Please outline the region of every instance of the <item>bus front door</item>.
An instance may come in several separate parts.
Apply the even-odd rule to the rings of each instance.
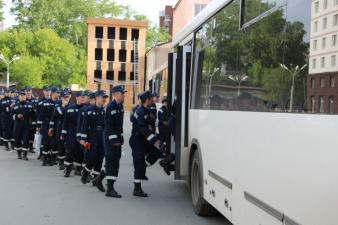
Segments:
[[[170,145],[172,150],[176,154],[175,163],[175,179],[184,179],[187,177],[188,167],[188,153],[189,155],[188,146],[188,117],[189,97],[190,81],[191,59],[191,46],[179,46],[176,53],[169,53],[169,78],[170,76],[168,91],[168,95],[172,94],[168,102],[172,102],[176,101],[176,118],[175,135],[175,139],[172,138],[172,141]]]

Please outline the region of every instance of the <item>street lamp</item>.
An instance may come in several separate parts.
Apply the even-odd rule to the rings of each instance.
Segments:
[[[246,75],[229,75],[228,78],[233,81],[237,83],[238,85],[238,96],[240,96],[240,92],[241,84],[242,82],[247,80],[249,77]]]
[[[7,61],[3,54],[0,54],[0,60],[4,62],[6,64],[7,68],[6,86],[8,89],[9,85],[9,67],[11,63],[15,61],[20,59],[20,57],[15,55],[13,56],[11,60],[8,61],[8,59]]]
[[[281,68],[289,72],[292,77],[292,84],[290,94],[290,100],[289,113],[291,113],[293,109],[293,103],[294,89],[295,77],[303,70],[307,67],[307,64],[303,65],[301,68],[297,65],[296,67],[292,68],[292,63],[290,66],[291,68],[289,68],[284,64],[280,64]]]

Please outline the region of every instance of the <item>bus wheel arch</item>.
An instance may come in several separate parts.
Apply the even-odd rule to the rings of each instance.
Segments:
[[[190,150],[189,161],[189,175],[188,182],[190,190],[191,198],[194,211],[198,216],[212,216],[216,214],[216,209],[209,204],[203,197],[204,189],[203,191],[204,186],[203,167],[203,163],[201,155],[200,146],[197,140],[194,139],[191,146]]]

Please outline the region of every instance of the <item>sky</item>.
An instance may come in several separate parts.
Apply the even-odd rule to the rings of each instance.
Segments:
[[[141,14],[143,14],[147,16],[152,22],[158,24],[159,16],[159,12],[160,10],[164,10],[165,5],[173,5],[178,1],[176,0],[147,0],[143,1],[137,0],[115,0],[118,4],[129,5],[136,11]],[[4,7],[5,15],[4,14],[5,22],[5,27],[9,27],[15,24],[15,19],[10,13],[11,1],[13,0],[5,0],[5,9]]]

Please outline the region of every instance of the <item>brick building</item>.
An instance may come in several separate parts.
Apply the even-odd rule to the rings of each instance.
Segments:
[[[129,110],[132,106],[138,93],[144,90],[145,84],[145,59],[146,37],[146,30],[148,25],[146,21],[137,21],[110,19],[105,19],[87,18],[88,29],[87,84],[88,89],[93,90],[102,89],[108,91],[113,85],[125,85],[127,92],[125,102],[126,110]]]
[[[307,103],[309,111],[315,113],[323,113],[338,114],[338,88],[337,84],[338,76],[338,66],[337,62],[338,52],[338,1],[320,0],[312,0],[311,13],[311,23],[310,46],[309,73],[307,81]]]
[[[159,20],[159,24],[160,28],[163,28],[167,30],[170,35],[171,36],[172,36],[173,26],[173,7],[171,6],[165,6],[165,10],[161,11],[160,10]]]

